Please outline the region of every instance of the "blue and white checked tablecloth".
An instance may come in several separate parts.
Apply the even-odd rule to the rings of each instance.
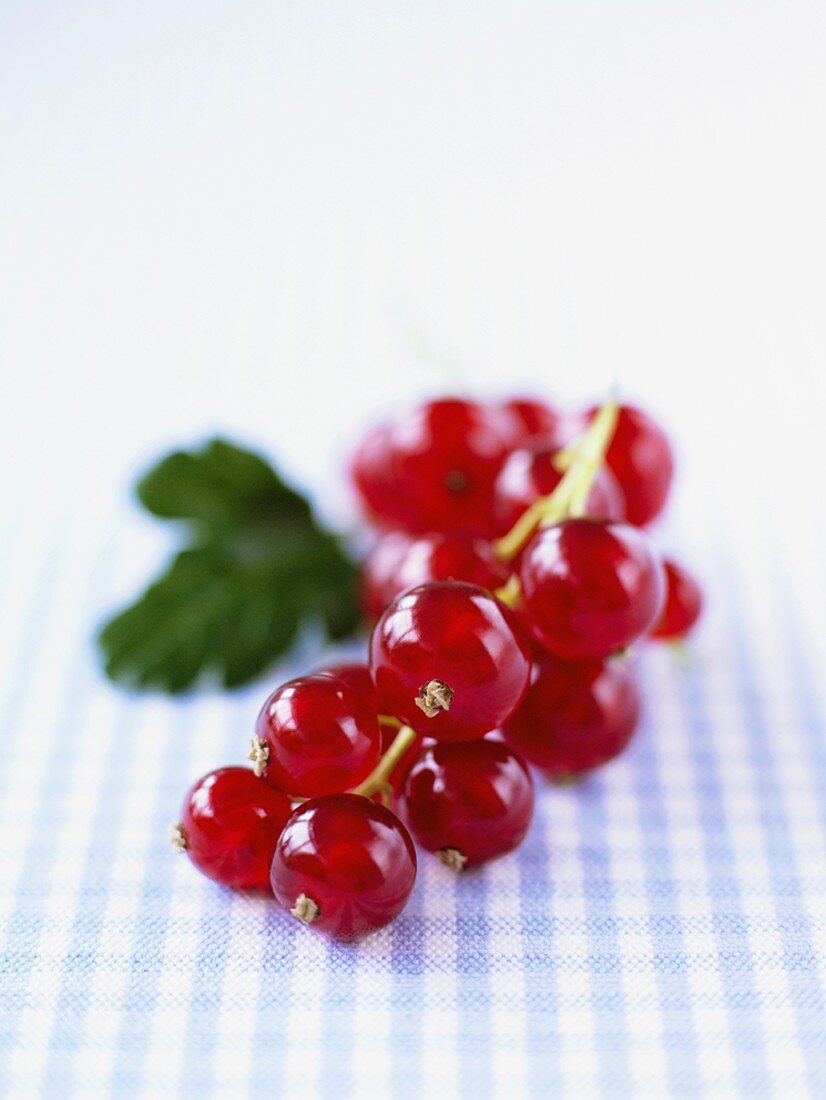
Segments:
[[[517,855],[464,878],[425,858],[410,907],[393,926],[356,947],[329,944],[266,903],[221,891],[168,851],[166,828],[189,781],[212,765],[239,759],[263,688],[179,702],[121,694],[101,682],[88,648],[89,626],[141,573],[128,552],[134,517],[118,523],[55,523],[34,511],[18,515],[2,543],[2,752],[0,817],[0,1092],[11,1097],[136,1096],[420,1097],[825,1096],[826,1092],[824,977],[826,942],[826,746],[823,723],[822,632],[814,629],[826,603],[814,541],[797,556],[808,561],[805,595],[766,528],[743,531],[733,546],[722,518],[683,544],[705,574],[712,598],[701,637],[688,666],[661,650],[641,656],[648,715],[631,752],[575,790],[543,789],[533,829]]]

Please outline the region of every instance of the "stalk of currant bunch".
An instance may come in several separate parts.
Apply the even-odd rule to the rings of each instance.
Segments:
[[[539,527],[550,526],[566,518],[584,515],[587,500],[595,479],[602,465],[616,427],[618,415],[618,403],[613,398],[603,405],[577,443],[565,452],[564,460],[567,466],[564,476],[552,493],[534,502],[517,521],[508,533],[493,543],[495,554],[502,560],[510,562],[517,556]],[[501,590],[507,594],[511,581]]]
[[[524,699],[500,729],[505,742],[554,783],[571,783],[615,756],[626,746],[636,727],[640,708],[639,690],[628,664],[614,659],[650,632],[662,607],[664,576],[660,560],[640,530],[595,506],[592,491],[603,460],[609,461],[622,420],[611,402],[596,414],[578,448],[565,454],[565,472],[555,491],[541,501],[500,541],[499,554],[514,555],[514,576],[496,593],[503,602],[516,606],[534,641],[532,681]]]
[[[563,456],[567,468],[562,479],[552,493],[536,501],[523,514],[507,534],[494,542],[493,549],[500,560],[511,563],[539,528],[551,526],[567,518],[580,516],[585,513],[588,497],[613,436],[618,416],[618,405],[612,398],[601,408],[575,446],[566,450]],[[514,572],[505,584],[496,590],[497,597],[510,608],[516,606],[520,600],[521,588],[518,575]]]
[[[564,459],[567,469],[554,492],[537,500],[525,512],[507,534],[492,545],[499,560],[512,562],[539,527],[548,527],[565,519],[583,515],[593,483],[602,465],[617,423],[618,405],[614,399],[605,403],[575,445],[567,450]],[[386,724],[400,724],[399,732],[370,775],[353,791],[358,795],[386,797],[390,789],[389,778],[419,735],[411,726],[399,723],[397,719],[382,715],[379,720]],[[429,717],[450,707],[452,692],[448,685],[434,679],[424,684],[415,704]],[[511,607],[519,601],[520,589],[518,577],[515,573],[494,593],[500,601]]]
[[[390,777],[400,762],[419,736],[413,728],[402,724],[388,716],[380,715],[379,719],[382,724],[395,724],[399,726],[399,730],[391,744],[381,758],[377,766],[365,780],[353,790],[354,794],[372,797],[378,794],[383,800],[387,799],[391,791]]]

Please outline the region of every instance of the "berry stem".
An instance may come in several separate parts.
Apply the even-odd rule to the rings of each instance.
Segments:
[[[588,497],[615,429],[619,408],[615,399],[610,399],[601,408],[575,446],[567,451],[568,468],[553,493],[538,500],[527,509],[507,534],[493,543],[494,552],[504,561],[513,560],[538,528],[554,524],[569,516],[580,516],[584,513]]]
[[[559,487],[570,478],[570,488],[566,503],[560,516],[552,518],[543,518],[540,526],[547,526],[566,516],[579,517],[585,514],[587,502],[594,480],[604,460],[606,452],[615,431],[619,411],[616,399],[609,399],[596,415],[573,452],[571,463]]]
[[[505,584],[495,590],[496,597],[509,608],[515,607],[519,602],[521,595],[521,588],[518,576],[514,572]]]
[[[417,737],[416,731],[407,726],[401,726],[400,730],[372,773],[358,786],[353,789],[352,793],[369,797],[380,791],[388,785],[390,776],[401,759]]]
[[[678,666],[684,669],[691,668],[693,661],[693,655],[691,649],[682,638],[669,640],[668,645],[671,652],[675,658]]]
[[[384,726],[393,727],[400,729],[403,724],[399,719],[389,715],[379,714],[378,717],[379,724]]]

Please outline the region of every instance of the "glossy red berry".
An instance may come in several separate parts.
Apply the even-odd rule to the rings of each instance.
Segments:
[[[505,534],[535,501],[552,493],[557,487],[563,476],[558,449],[543,447],[516,449],[503,464],[494,486],[494,510],[498,533]],[[587,501],[587,512],[596,517],[619,520],[624,518],[623,495],[614,477],[606,467],[597,474]]]
[[[408,900],[416,878],[416,854],[407,830],[391,811],[367,798],[352,794],[336,794],[313,799],[297,808],[281,834],[272,863],[271,882],[276,898],[297,918],[339,940],[355,940],[387,924],[399,914]]]
[[[665,602],[661,615],[650,633],[651,637],[659,640],[676,641],[686,637],[701,615],[703,603],[702,591],[697,581],[685,568],[668,559],[663,559],[666,578],[666,591]]]
[[[544,654],[535,658],[531,685],[521,705],[502,728],[504,739],[530,764],[540,769],[551,778],[561,780],[595,768],[616,756],[626,747],[637,725],[640,708],[640,694],[630,662],[623,660],[568,662]]]
[[[371,638],[370,661],[382,713],[391,714],[420,733],[442,742],[476,739],[501,724],[516,709],[527,687],[530,669],[530,646],[512,613],[489,592],[475,585],[446,581],[420,585],[398,596],[379,618]]]
[[[434,580],[455,580],[468,582],[492,590],[504,584],[510,575],[510,568],[496,557],[488,541],[461,534],[433,533],[414,538],[394,531],[380,539],[364,563],[362,578],[363,601],[367,615],[376,619],[395,596],[409,587]]]
[[[370,699],[353,690],[346,681],[333,675],[321,673],[295,679],[282,686],[268,698],[258,717],[251,756],[267,782],[294,797],[309,797],[346,790],[359,784],[375,768],[380,752],[380,732],[376,713]]]
[[[645,526],[658,516],[664,507],[673,477],[674,463],[671,445],[664,431],[644,411],[632,406],[621,406],[614,435],[606,453],[606,462],[620,485],[624,497],[625,519],[634,526]],[[592,408],[586,416],[590,420],[598,410]]]
[[[353,662],[329,666],[317,671],[316,675],[334,676],[342,680],[362,697],[368,705],[372,713],[378,714],[379,708],[378,699],[370,670],[366,664]],[[410,765],[418,754],[427,739],[416,737],[390,775],[388,781],[393,791],[398,789]],[[380,722],[380,753],[381,757],[390,748],[399,732],[399,725]],[[385,792],[379,791],[378,796],[381,801]]]
[[[459,531],[488,537],[492,530],[491,504],[494,479],[509,448],[500,420],[492,411],[471,401],[445,399],[426,403],[393,424],[391,428],[374,432],[357,452],[352,476],[370,512],[386,525],[415,533],[434,531]]]
[[[378,713],[377,697],[369,666],[362,662],[345,662],[319,668],[312,675],[332,677],[344,682],[356,695],[362,698],[365,704],[374,715]]]
[[[396,579],[409,547],[416,541],[416,536],[400,531],[391,531],[379,537],[362,564],[361,573],[361,603],[366,618],[370,621],[375,621],[387,605],[403,588],[395,587],[398,583]]]
[[[444,862],[458,869],[473,866],[511,851],[522,841],[531,822],[534,802],[532,781],[524,763],[509,747],[498,741],[481,740],[462,744],[440,744],[424,750],[408,772],[399,805],[402,816],[418,844],[427,850],[440,853]]]
[[[583,518],[571,519],[537,532],[522,552],[518,568],[526,618],[537,640],[554,655],[571,660],[600,659],[625,648],[649,630],[661,612],[665,593],[664,570],[644,534],[630,525]]]
[[[195,866],[206,876],[226,886],[238,889],[268,889],[269,872],[276,844],[293,808],[284,794],[271,788],[247,768],[234,766],[219,769],[204,776],[190,789],[183,803],[180,823],[172,827],[172,838],[176,847],[185,851]]]
[[[511,447],[521,447],[534,443],[550,446],[558,445],[562,418],[558,412],[541,399],[531,398],[514,398],[500,405],[500,411],[504,419],[504,430]]]

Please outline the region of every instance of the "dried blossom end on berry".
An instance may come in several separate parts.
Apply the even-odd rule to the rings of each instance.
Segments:
[[[457,849],[448,847],[440,850],[438,854],[440,861],[447,867],[454,871],[458,872],[462,871],[467,861],[467,856]]]
[[[460,470],[451,470],[445,475],[444,482],[447,489],[452,493],[463,493],[466,489],[468,485],[468,480],[467,475]]]
[[[418,696],[415,700],[415,704],[429,718],[433,718],[441,712],[449,710],[454,694],[453,689],[447,684],[440,680],[433,679],[422,685],[419,690]]]
[[[294,907],[290,909],[290,914],[306,925],[310,924],[317,918],[319,911],[318,905],[313,899],[302,893],[297,897]]]
[[[549,777],[549,782],[554,786],[560,788],[571,788],[579,786],[588,775],[588,769],[581,772],[560,773]]]
[[[254,773],[258,778],[262,777],[269,762],[269,748],[266,742],[259,738],[253,737],[250,742],[250,749],[246,757],[253,762],[253,769]]]
[[[185,852],[188,846],[188,843],[185,831],[181,822],[176,822],[169,825],[169,838],[171,846],[175,852]]]

